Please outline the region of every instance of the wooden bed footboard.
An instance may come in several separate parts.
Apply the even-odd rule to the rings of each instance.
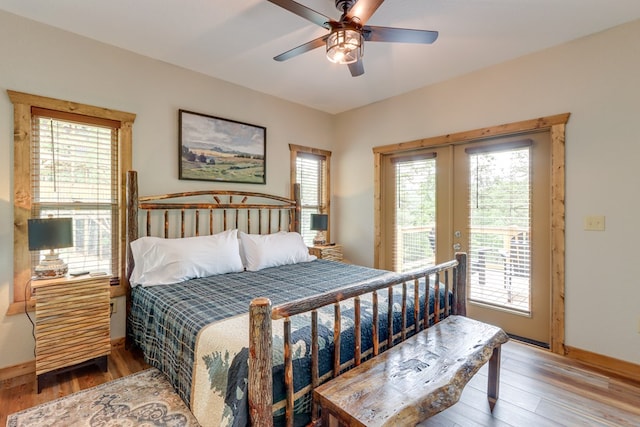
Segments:
[[[287,426],[293,426],[294,410],[293,362],[290,317],[298,314],[311,313],[311,390],[320,385],[318,366],[318,310],[323,307],[334,305],[334,361],[332,378],[339,376],[344,367],[340,365],[341,303],[352,298],[355,314],[354,325],[355,333],[353,366],[358,366],[362,360],[360,345],[361,322],[360,317],[360,297],[370,294],[373,302],[372,323],[373,336],[378,338],[378,293],[386,290],[389,294],[388,302],[387,341],[380,344],[379,339],[373,339],[372,358],[416,333],[429,327],[429,319],[431,315],[435,324],[441,316],[456,315],[466,315],[467,254],[457,252],[455,259],[435,266],[404,274],[390,281],[378,279],[273,307],[269,299],[257,298],[252,301],[250,308],[250,326],[248,395],[251,424],[255,426],[273,426],[273,393],[272,362],[273,358],[272,321],[284,318],[284,378],[286,393],[285,416]],[[419,286],[426,286],[427,291],[432,283],[436,297],[440,294],[440,287],[444,286],[445,294],[453,293],[453,303],[449,307],[449,298],[445,298],[445,307],[440,307],[440,297],[434,298],[433,311],[429,311],[429,298],[425,298],[425,306],[420,307],[417,297],[412,304],[407,302],[407,288],[412,285],[417,295]],[[394,334],[392,316],[392,293],[395,286],[402,286],[402,330]],[[407,313],[411,309],[416,323],[407,327]],[[312,422],[317,422],[319,415],[314,401],[312,408]],[[424,315],[420,318],[419,313],[422,308]]]

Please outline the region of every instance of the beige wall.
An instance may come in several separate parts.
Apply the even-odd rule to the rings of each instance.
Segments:
[[[566,345],[640,364],[640,286],[637,273],[638,243],[640,239],[640,170],[638,163],[640,156],[640,43],[640,20],[614,29],[429,87],[337,116],[334,182],[335,237],[345,245],[345,256],[358,264],[373,264],[373,215],[373,188],[372,147],[474,129],[567,112],[572,113],[567,128],[566,161]],[[606,232],[588,232],[583,230],[583,217],[595,214],[606,216]]]
[[[178,180],[178,108],[260,125],[267,127],[267,185],[234,185],[236,189],[268,192],[289,197],[289,143],[312,146],[327,149],[332,141],[332,116],[244,88],[191,72],[7,14],[0,11],[0,219],[0,343],[0,369],[34,359],[31,326],[25,315],[5,316],[12,294],[12,226],[13,109],[6,93],[8,89],[68,100],[135,113],[133,165],[139,172],[140,194],[150,194],[216,187],[213,183]],[[120,299],[112,324],[112,337],[124,337],[124,301]]]

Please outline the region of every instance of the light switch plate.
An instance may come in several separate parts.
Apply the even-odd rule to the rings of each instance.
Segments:
[[[585,217],[584,222],[584,230],[591,231],[605,231],[605,216],[599,215],[593,215]]]

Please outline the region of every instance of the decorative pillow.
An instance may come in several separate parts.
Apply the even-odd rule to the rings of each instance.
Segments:
[[[246,270],[251,271],[257,271],[265,268],[314,260],[316,257],[311,255],[300,234],[296,232],[280,232],[266,235],[248,234],[241,231],[239,233],[241,244],[241,248]]]
[[[133,285],[151,286],[156,285],[178,283],[189,279],[233,272],[240,272],[244,269],[240,254],[236,229],[208,236],[167,239],[155,237],[143,237],[131,242],[131,248],[135,264],[130,280]]]

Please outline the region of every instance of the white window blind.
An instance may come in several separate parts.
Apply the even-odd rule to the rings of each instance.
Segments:
[[[70,272],[78,271],[105,272],[114,276],[118,276],[118,234],[118,132],[120,122],[36,108],[32,108],[31,180],[32,194],[32,218],[71,217],[73,224],[74,246],[59,250],[60,257],[68,264]],[[36,253],[32,258],[32,270],[37,263],[40,255]]]
[[[393,254],[394,264],[394,269],[401,272],[435,264],[436,236],[436,163],[435,154],[429,154],[416,157],[402,157],[393,159],[396,185],[395,193],[396,197],[395,206],[395,234]]]
[[[318,231],[310,230],[310,214],[324,213],[324,200],[323,202],[324,186],[326,181],[324,172],[326,159],[324,156],[307,153],[298,153],[296,161],[296,182],[300,184],[301,204],[301,233],[306,244],[312,246],[314,237]]]
[[[531,139],[516,142],[468,149],[470,168],[470,223],[470,299],[481,303],[529,313],[530,307],[530,272],[531,182],[530,153]]]

